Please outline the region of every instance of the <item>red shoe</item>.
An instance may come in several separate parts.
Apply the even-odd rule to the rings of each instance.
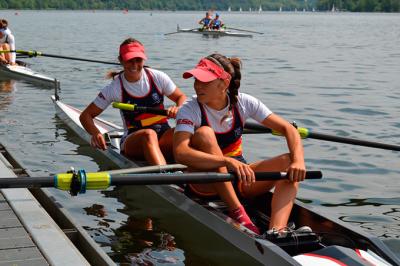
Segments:
[[[230,217],[238,222],[245,227],[258,235],[260,235],[260,230],[254,224],[249,217],[246,212],[243,206],[241,205],[240,207],[236,209],[229,212],[229,217]]]

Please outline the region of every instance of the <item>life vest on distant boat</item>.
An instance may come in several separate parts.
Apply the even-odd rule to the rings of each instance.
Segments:
[[[214,19],[213,21],[213,25],[212,23],[213,27],[220,27],[222,23],[221,20],[217,19]]]
[[[149,84],[150,88],[148,94],[144,96],[140,97],[134,96],[127,91],[124,87],[121,76],[122,74],[119,75],[119,79],[122,93],[122,103],[135,104],[138,106],[150,107],[155,108],[164,109],[163,103],[165,98],[155,83],[152,75],[148,69],[144,68],[145,74],[149,80]],[[147,128],[153,125],[158,124],[168,124],[167,117],[164,116],[146,113],[141,113],[133,111],[129,111],[121,110],[123,118],[127,127],[128,131],[135,131],[142,128]]]
[[[225,156],[239,158],[237,157],[242,157],[242,137],[244,126],[238,110],[235,104],[232,109],[233,115],[233,120],[231,129],[226,132],[219,133],[215,133],[218,144],[222,151]],[[199,105],[201,112],[201,126],[210,126],[205,109],[200,102]]]
[[[208,18],[206,17],[202,19],[204,25],[207,26],[210,24],[211,20],[211,18]]]

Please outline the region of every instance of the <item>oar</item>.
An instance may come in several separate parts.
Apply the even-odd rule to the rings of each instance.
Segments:
[[[143,173],[161,173],[171,171],[177,171],[181,170],[182,171],[187,169],[187,166],[180,164],[170,164],[166,165],[159,165],[147,166],[130,168],[104,171],[111,175],[122,174]]]
[[[116,62],[112,62],[104,61],[89,59],[81,58],[66,56],[50,54],[48,54],[37,51],[13,50],[6,50],[4,51],[0,51],[0,53],[5,53],[16,52],[17,54],[21,54],[26,55],[30,57],[42,56],[49,57],[65,59],[80,61],[92,62],[97,63],[107,64],[116,65],[120,65],[120,63]]]
[[[164,34],[165,35],[170,35],[183,32],[190,32],[196,30],[200,29],[199,28],[195,28],[183,31],[179,31],[179,27],[178,30],[176,32],[172,32]]]
[[[298,127],[297,129],[302,139],[306,139],[306,138],[323,140],[328,141],[341,143],[350,144],[361,146],[376,148],[389,150],[400,151],[400,146],[369,141],[357,139],[343,137],[314,132],[307,128]],[[246,122],[245,127],[245,133],[251,134],[266,133],[270,133],[274,135],[281,135],[280,133],[267,128],[260,124],[252,122]]]
[[[341,143],[350,144],[361,146],[376,148],[389,150],[400,151],[400,146],[369,141],[349,138],[337,136],[314,132],[307,128],[298,127],[297,129],[300,135],[303,139],[309,138]],[[140,107],[132,104],[116,103],[116,102],[112,104],[114,108],[118,108],[123,110],[143,112],[144,113],[152,113],[162,115],[166,115],[166,110],[146,107]],[[249,122],[245,122],[245,129],[244,133],[249,134],[253,134],[268,133],[279,136],[283,134],[265,127],[259,123]]]
[[[247,32],[259,34],[263,34],[265,33],[254,31],[241,29],[230,27],[226,27],[227,29],[231,29],[239,31]]]
[[[178,33],[181,33],[178,31],[176,32],[172,32],[163,34],[166,36],[166,35],[170,35]]]
[[[21,177],[17,178],[13,177],[0,178],[0,188],[28,188],[53,187],[62,190],[70,191],[74,196],[78,193],[83,193],[87,190],[101,190],[106,189],[111,186],[130,185],[152,185],[175,184],[182,184],[189,183],[196,184],[232,181],[238,178],[234,174],[209,172],[183,173],[162,173],[128,174],[116,174],[111,175],[107,172],[86,173],[83,169],[73,173],[61,173],[54,176],[36,177]],[[256,172],[256,180],[278,180],[287,178],[286,172]],[[322,171],[308,171],[306,174],[306,179],[322,179]]]
[[[163,109],[159,109],[150,107],[137,106],[136,104],[129,104],[117,102],[113,102],[112,105],[115,108],[128,111],[134,111],[144,113],[158,114],[159,115],[167,116],[167,110]]]

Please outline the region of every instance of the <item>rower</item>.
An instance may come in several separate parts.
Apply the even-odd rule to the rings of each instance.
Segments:
[[[123,71],[116,73],[110,73],[111,83],[102,89],[93,102],[84,110],[80,116],[80,120],[85,129],[92,135],[91,140],[92,146],[104,150],[107,148],[104,137],[94,124],[93,119],[100,114],[113,102],[120,102],[134,104],[140,106],[164,109],[164,94],[177,105],[169,107],[167,111],[168,117],[175,118],[179,107],[185,102],[186,97],[174,83],[168,75],[161,71],[144,66],[144,62],[147,58],[144,47],[139,41],[132,38],[127,38],[120,46],[118,59],[123,67]],[[163,116],[151,114],[133,112],[121,110],[120,113],[124,126],[124,134],[121,140],[121,153],[130,158],[137,160],[145,160],[151,165],[165,165],[167,160],[172,159],[172,143],[173,131],[168,124],[167,118]]]
[[[209,12],[206,12],[206,16],[199,21],[198,24],[199,24],[203,25],[201,29],[202,30],[208,29],[210,28],[210,24],[212,19],[211,16]]]
[[[11,32],[11,31],[8,27],[8,21],[4,19],[0,19],[0,51],[8,51],[12,50],[15,51],[15,40],[14,36]],[[0,63],[2,64],[6,64],[15,65],[16,63],[16,56],[15,52],[7,52],[5,53],[0,53]]]
[[[219,13],[217,13],[216,12],[215,17],[210,23],[210,28],[214,30],[220,30],[220,29],[225,27],[225,26],[222,21],[222,20],[219,19]]]
[[[174,135],[174,153],[176,161],[186,165],[193,171],[215,171],[225,173],[233,170],[237,175],[240,181],[236,183],[230,182],[200,185],[188,185],[190,191],[200,196],[207,197],[218,195],[227,204],[229,211],[229,216],[256,233],[261,233],[250,219],[240,201],[238,197],[251,198],[263,194],[274,188],[271,218],[269,229],[273,232],[286,230],[288,220],[299,186],[299,182],[305,179],[305,167],[302,142],[296,128],[274,113],[256,98],[247,94],[238,92],[241,80],[241,62],[239,58],[228,58],[220,54],[213,54],[200,60],[195,68],[182,74],[184,79],[195,77],[194,88],[197,96],[183,105],[177,116],[177,124]],[[248,164],[242,155],[242,138],[244,123],[248,118],[252,118],[286,137],[289,152],[272,158]],[[255,181],[255,172],[261,171],[280,171],[288,173],[288,180],[274,181]]]

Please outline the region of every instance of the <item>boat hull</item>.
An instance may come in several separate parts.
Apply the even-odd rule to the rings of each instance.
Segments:
[[[249,34],[234,32],[230,31],[226,31],[220,30],[222,31],[216,30],[202,30],[194,29],[196,30],[190,29],[178,29],[178,32],[187,33],[201,34],[205,36],[216,37],[224,36],[239,37],[250,37],[250,38],[254,35]]]
[[[0,63],[0,73],[10,78],[16,79],[20,79],[25,80],[32,83],[42,85],[49,87],[53,87],[55,86],[57,81],[56,80],[52,78],[39,73],[27,67],[18,65],[10,66],[12,65],[1,65]]]
[[[242,226],[225,215],[226,205],[221,207],[221,202],[215,201],[208,201],[200,199],[192,199],[183,193],[175,185],[147,186],[154,192],[178,208],[186,212],[198,221],[217,233],[235,246],[261,263],[265,265],[301,265],[290,256],[287,252],[277,245],[267,240],[255,237]],[[292,212],[290,219],[295,222],[297,226],[307,225],[312,227],[314,231],[323,232],[331,232],[345,236],[352,239],[352,244],[356,243],[358,249],[367,249],[371,250],[386,260],[395,265],[400,265],[400,261],[378,238],[374,237],[335,218],[316,210],[315,209],[296,200]],[[56,106],[58,116],[74,131],[86,142],[90,143],[90,138],[88,134],[82,127],[79,121],[79,110],[55,100],[54,95],[52,99]],[[119,153],[119,144],[116,138],[111,137],[108,149],[101,152],[114,163],[121,168],[134,167],[141,164],[129,160]],[[122,128],[107,122],[96,118],[95,121],[101,132],[107,135],[109,131],[114,135],[122,130]],[[254,202],[254,212],[260,213],[260,217],[268,215],[269,210],[264,211],[266,200],[271,197],[271,193],[264,196],[268,198]],[[340,244],[352,248],[346,241],[336,240],[336,245]],[[325,242],[334,241],[329,236]],[[323,242],[319,248],[323,248]]]

